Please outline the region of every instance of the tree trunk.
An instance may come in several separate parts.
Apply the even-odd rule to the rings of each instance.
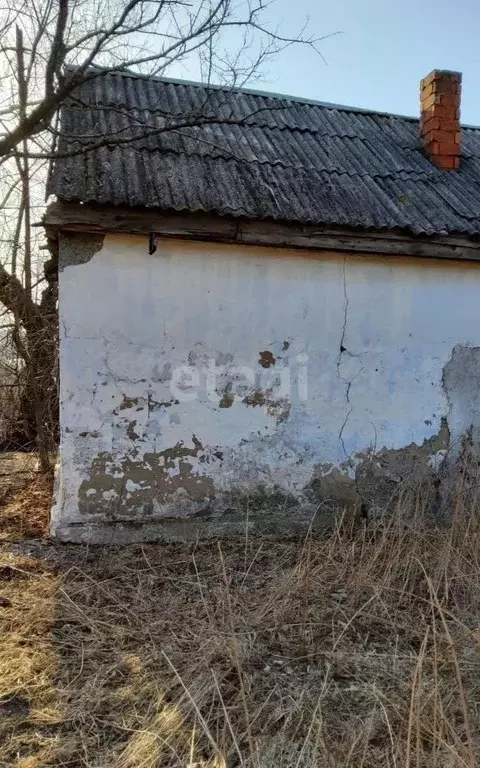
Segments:
[[[20,393],[17,413],[17,417],[8,430],[8,443],[4,447],[12,447],[30,449],[36,447],[39,453],[40,464],[43,471],[52,471],[52,457],[57,447],[59,434],[58,417],[58,355],[57,268],[55,255],[44,267],[47,286],[38,305],[26,301],[25,310],[21,318],[14,312],[14,324],[13,341],[18,354],[23,363],[18,382]]]

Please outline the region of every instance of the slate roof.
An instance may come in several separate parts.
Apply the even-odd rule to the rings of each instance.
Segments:
[[[131,74],[97,75],[77,89],[61,110],[59,155],[73,151],[75,155],[56,159],[51,170],[48,192],[63,200],[191,212],[206,212],[255,219],[273,219],[309,224],[381,230],[401,230],[416,234],[435,235],[453,233],[480,236],[480,128],[462,128],[462,170],[450,172],[437,169],[421,150],[418,119],[243,90],[233,92],[180,81],[148,78]],[[209,123],[195,127],[181,127],[184,123],[198,120],[199,115]]]

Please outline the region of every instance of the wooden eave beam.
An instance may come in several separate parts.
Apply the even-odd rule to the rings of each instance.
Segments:
[[[48,206],[43,222],[49,237],[60,232],[80,232],[149,235],[154,233],[160,237],[175,238],[276,247],[413,257],[480,261],[480,240],[462,236],[417,236],[393,232],[350,230],[282,222],[271,220],[251,220],[198,213],[165,213],[154,210],[91,205],[57,201]]]

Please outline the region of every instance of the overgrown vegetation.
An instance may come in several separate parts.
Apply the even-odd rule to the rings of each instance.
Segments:
[[[445,527],[429,518],[422,493],[401,497],[393,517],[360,524],[339,523],[331,532],[281,540],[255,536],[181,546],[152,545],[115,549],[70,547],[30,538],[35,531],[23,529],[26,541],[18,533],[29,509],[36,512],[36,531],[48,517],[49,494],[41,477],[12,500],[3,511],[5,536],[0,559],[0,613],[2,644],[0,650],[0,764],[22,768],[53,766],[140,768],[220,766],[367,768],[475,768],[480,758],[480,516],[477,499],[478,482],[462,473],[451,496],[452,526]]]

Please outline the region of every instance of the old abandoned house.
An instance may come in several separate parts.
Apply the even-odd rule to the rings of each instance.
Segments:
[[[421,120],[245,90],[231,91],[184,82],[96,72],[62,108],[59,153],[51,171],[49,192],[56,197],[44,219],[49,240],[59,254],[61,403],[61,462],[51,531],[65,540],[119,542],[244,530],[246,517],[256,528],[285,529],[325,518],[333,504],[383,504],[396,488],[438,471],[447,458],[457,455],[463,434],[480,421],[480,128],[460,127],[460,74],[435,70],[421,84]]]

